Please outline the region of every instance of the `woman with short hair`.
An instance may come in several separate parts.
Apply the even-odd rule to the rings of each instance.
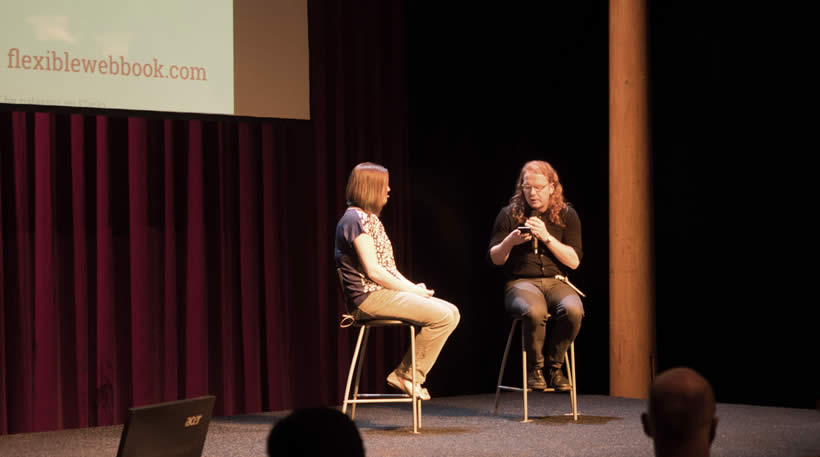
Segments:
[[[422,386],[446,341],[459,322],[461,316],[456,306],[444,300],[434,297],[434,290],[428,289],[424,283],[413,283],[401,274],[396,267],[391,243],[378,216],[389,199],[389,174],[386,168],[366,161],[357,165],[352,171],[347,184],[346,197],[348,207],[336,226],[335,251],[336,266],[341,270],[344,292],[349,299],[348,303],[356,309],[349,310],[356,319],[399,319],[413,323],[419,329],[415,344],[417,395],[425,400],[430,398],[429,393]],[[411,354],[408,350],[402,361],[386,378],[389,385],[407,394],[413,391]]]

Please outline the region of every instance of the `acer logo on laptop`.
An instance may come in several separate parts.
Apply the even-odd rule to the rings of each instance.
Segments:
[[[185,422],[184,427],[190,427],[195,426],[199,424],[203,416],[203,415],[199,414],[201,415],[192,416],[188,417]]]
[[[160,457],[201,457],[216,397],[210,395],[201,397],[130,408],[120,441],[117,457],[139,457],[143,456]]]

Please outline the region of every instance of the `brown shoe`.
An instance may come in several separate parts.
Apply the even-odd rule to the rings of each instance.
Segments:
[[[544,390],[547,388],[547,384],[542,372],[541,368],[536,367],[530,370],[527,377],[527,387],[534,390]]]

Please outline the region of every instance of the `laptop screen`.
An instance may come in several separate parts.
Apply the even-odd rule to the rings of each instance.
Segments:
[[[144,456],[161,457],[200,457],[202,452],[215,401],[215,396],[204,396],[195,398],[130,408],[121,436],[117,457],[140,457]]]

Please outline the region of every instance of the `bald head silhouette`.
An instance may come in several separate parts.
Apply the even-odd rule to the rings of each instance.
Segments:
[[[680,456],[708,456],[710,447],[715,435],[717,422],[714,392],[708,381],[691,368],[680,367],[665,371],[655,379],[650,389],[648,411],[641,416],[645,433],[654,440],[655,455],[659,457]]]

